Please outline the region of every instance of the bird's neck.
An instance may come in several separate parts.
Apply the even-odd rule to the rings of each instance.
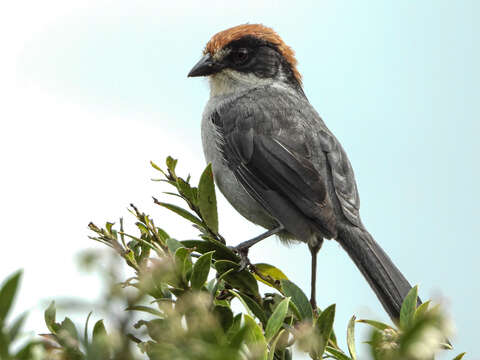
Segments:
[[[288,91],[299,90],[284,80],[287,80],[281,77],[277,78],[261,78],[251,73],[243,73],[228,69],[222,71],[209,77],[210,89],[210,97],[222,97],[226,96],[230,97],[234,97],[252,89],[265,86],[277,87]]]

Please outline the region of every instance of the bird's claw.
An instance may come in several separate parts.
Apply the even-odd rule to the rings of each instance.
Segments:
[[[245,269],[251,265],[251,263],[248,257],[249,248],[245,247],[240,247],[236,246],[238,247],[229,247],[230,251],[231,250],[240,257],[240,266],[238,270],[239,272]]]

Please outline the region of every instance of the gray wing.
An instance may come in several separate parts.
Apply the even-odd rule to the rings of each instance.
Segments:
[[[350,223],[356,226],[362,226],[359,213],[360,201],[354,174],[352,167],[344,150],[341,145],[331,132],[326,127],[322,122],[323,127],[316,134],[322,150],[327,155],[327,161],[332,180],[334,190],[340,204],[341,208],[343,214]]]
[[[300,238],[308,236],[305,229],[305,224],[317,229],[327,238],[336,237],[336,220],[332,204],[327,189],[327,181],[313,164],[311,157],[311,149],[308,145],[304,114],[295,110],[295,102],[287,96],[276,96],[274,104],[266,99],[261,99],[250,94],[214,112],[212,118],[221,139],[218,145],[228,166],[245,190],[291,233]],[[321,152],[322,156],[326,159],[325,154]]]

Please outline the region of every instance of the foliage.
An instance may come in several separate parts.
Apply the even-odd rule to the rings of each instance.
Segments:
[[[191,185],[189,176],[185,179],[176,174],[177,160],[168,157],[166,171],[152,163],[162,177],[159,181],[168,182],[174,190],[170,195],[181,198],[187,208],[154,199],[154,203],[171,211],[191,222],[200,233],[198,239],[181,241],[176,240],[155,224],[153,219],[132,205],[130,210],[136,220],[137,235],[126,233],[121,219],[118,226],[108,221],[103,228],[89,223],[94,240],[106,245],[132,269],[134,276],[122,282],[113,276],[109,293],[106,297],[105,306],[111,306],[117,300],[124,301],[123,310],[115,314],[116,322],[108,319],[106,327],[102,319],[89,326],[90,313],[82,330],[67,317],[57,323],[55,302],[45,310],[45,321],[49,334],[42,335],[42,341],[32,340],[15,352],[10,351],[25,317],[21,316],[7,327],[5,321],[17,289],[21,273],[17,272],[6,280],[0,291],[0,359],[146,359],[221,359],[242,360],[246,359],[285,360],[292,359],[293,347],[308,354],[313,359],[358,360],[355,348],[355,323],[363,323],[373,328],[369,342],[373,359],[431,359],[441,347],[450,348],[447,338],[449,325],[438,306],[430,307],[428,301],[417,308],[417,287],[413,288],[404,301],[398,327],[370,320],[357,320],[352,316],[347,329],[347,352],[339,348],[333,328],[336,308],[332,305],[323,310],[312,309],[305,293],[280,270],[269,264],[254,264],[245,269],[240,268],[240,258],[226,244],[219,231],[214,182],[211,166],[207,167],[201,176],[197,187]],[[263,294],[259,291],[259,282],[269,286],[272,291]]]

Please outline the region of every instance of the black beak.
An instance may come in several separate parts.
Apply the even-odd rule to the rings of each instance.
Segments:
[[[217,63],[213,60],[211,55],[208,53],[203,56],[197,64],[192,68],[188,74],[188,77],[192,77],[205,76],[211,75],[223,69],[223,67],[221,64]]]

